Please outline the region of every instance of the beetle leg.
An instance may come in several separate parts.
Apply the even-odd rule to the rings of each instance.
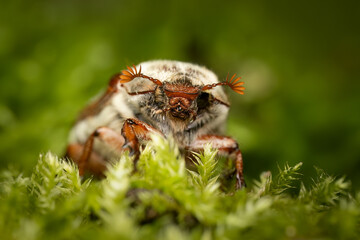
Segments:
[[[125,139],[125,143],[123,147],[124,149],[128,148],[130,150],[130,154],[135,155],[134,166],[135,171],[136,169],[136,163],[139,157],[140,152],[139,151],[140,144],[141,144],[147,141],[151,140],[151,134],[158,134],[162,135],[162,133],[150,125],[143,122],[137,119],[133,118],[129,118],[125,120],[122,130],[122,135]]]
[[[92,165],[94,161],[98,163],[101,158],[104,166],[106,164],[106,160],[100,157],[100,156],[93,152],[93,148],[94,140],[98,139],[104,142],[108,145],[112,147],[115,151],[120,153],[125,142],[125,139],[118,133],[111,129],[107,127],[99,127],[90,135],[84,145],[80,145],[82,148],[81,156],[79,153],[80,151],[80,147],[75,145],[70,145],[68,149],[69,156],[75,158],[74,160],[78,165],[79,169],[79,173],[82,177],[84,175],[85,169],[89,169],[92,172],[96,172],[99,170],[92,171]],[[101,168],[104,170],[104,167]]]
[[[243,161],[241,152],[236,141],[232,138],[228,137],[213,135],[203,135],[198,137],[195,141],[186,148],[187,150],[194,151],[198,152],[202,150],[207,143],[211,143],[213,148],[218,149],[218,154],[226,156],[233,158],[235,162],[236,174],[236,189],[241,189],[239,188],[245,187],[245,182],[243,176]]]
[[[87,162],[87,164],[86,168],[97,177],[102,178],[100,177],[104,177],[104,174],[103,174],[106,169],[106,165],[107,161],[102,157],[98,154],[96,152],[92,151]],[[69,144],[67,148],[66,154],[66,158],[67,157],[72,160],[79,166],[79,162],[84,151],[84,145],[82,144]],[[83,169],[82,172],[80,175],[81,177],[83,174]],[[80,173],[80,168],[79,167],[79,171]]]

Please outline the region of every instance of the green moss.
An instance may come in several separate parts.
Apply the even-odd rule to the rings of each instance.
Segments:
[[[0,239],[100,239],[195,239],[310,239],[314,238],[329,239],[352,239],[360,237],[359,229],[360,211],[360,194],[352,196],[349,189],[350,183],[343,178],[334,178],[319,170],[311,186],[304,186],[300,172],[301,163],[291,167],[287,165],[273,177],[269,171],[265,173],[248,188],[236,192],[230,191],[224,192],[219,179],[219,173],[216,169],[217,165],[216,152],[208,145],[202,155],[196,155],[196,171],[188,170],[175,145],[155,136],[152,143],[143,150],[138,163],[138,171],[132,174],[132,159],[125,155],[114,165],[108,167],[107,178],[100,181],[92,180],[81,181],[76,166],[51,154],[41,155],[31,177],[26,177],[13,170],[7,170],[2,173],[0,189]]]

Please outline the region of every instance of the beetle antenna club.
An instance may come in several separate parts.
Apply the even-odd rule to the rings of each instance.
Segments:
[[[120,83],[125,83],[129,82],[138,77],[145,78],[151,81],[157,85],[160,86],[162,85],[162,82],[159,80],[148,76],[141,73],[141,64],[138,72],[137,69],[135,65],[133,65],[133,70],[131,67],[127,66],[127,69],[129,70],[124,70],[123,69],[122,74],[120,77]]]
[[[241,86],[245,83],[244,82],[240,82],[241,77],[234,78],[236,77],[236,74],[234,74],[229,80],[229,74],[227,77],[225,82],[224,82],[213,84],[206,85],[201,89],[202,91],[211,89],[217,86],[225,85],[229,86],[232,90],[239,94],[243,95],[244,94],[243,90],[245,90],[245,87]]]
[[[138,73],[135,65],[133,65],[134,71],[131,67],[127,66],[127,69],[129,70],[124,70],[122,71],[122,75],[120,77],[121,80],[120,83],[126,83],[132,80],[137,77],[141,77],[141,65]]]

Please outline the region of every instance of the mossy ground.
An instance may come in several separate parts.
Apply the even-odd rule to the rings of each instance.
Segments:
[[[109,167],[106,178],[102,180],[82,180],[79,176],[76,166],[50,153],[41,156],[30,177],[25,176],[14,170],[2,171],[0,190],[0,239],[162,239],[351,239],[359,238],[360,202],[360,195],[353,196],[350,192],[350,183],[343,178],[334,178],[319,170],[311,186],[304,186],[301,180],[306,177],[300,174],[301,164],[279,168],[279,172],[273,177],[270,172],[265,172],[247,188],[239,191],[228,190],[224,191],[219,180],[221,174],[216,170],[217,164],[216,152],[208,145],[203,154],[197,156],[197,171],[188,170],[173,143],[155,137],[153,142],[143,150],[138,165],[138,172],[132,174],[132,159],[125,155],[117,163]]]

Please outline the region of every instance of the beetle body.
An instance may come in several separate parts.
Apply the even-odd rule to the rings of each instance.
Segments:
[[[206,142],[213,142],[213,147],[218,148],[220,154],[232,156],[235,160],[237,168],[237,188],[243,186],[242,167],[242,158],[236,142],[230,138],[221,136],[224,132],[226,120],[230,104],[223,89],[218,85],[228,85],[235,91],[242,94],[243,87],[238,78],[234,79],[235,75],[229,80],[220,84],[216,75],[208,69],[194,64],[175,61],[151,61],[142,63],[114,76],[110,81],[108,89],[101,97],[91,104],[80,114],[79,118],[70,133],[67,155],[78,163],[81,175],[86,170],[100,176],[106,168],[106,162],[119,155],[125,150],[130,150],[137,159],[139,152],[139,146],[150,140],[151,133],[157,133],[166,137],[172,136],[182,150],[200,151]]]

